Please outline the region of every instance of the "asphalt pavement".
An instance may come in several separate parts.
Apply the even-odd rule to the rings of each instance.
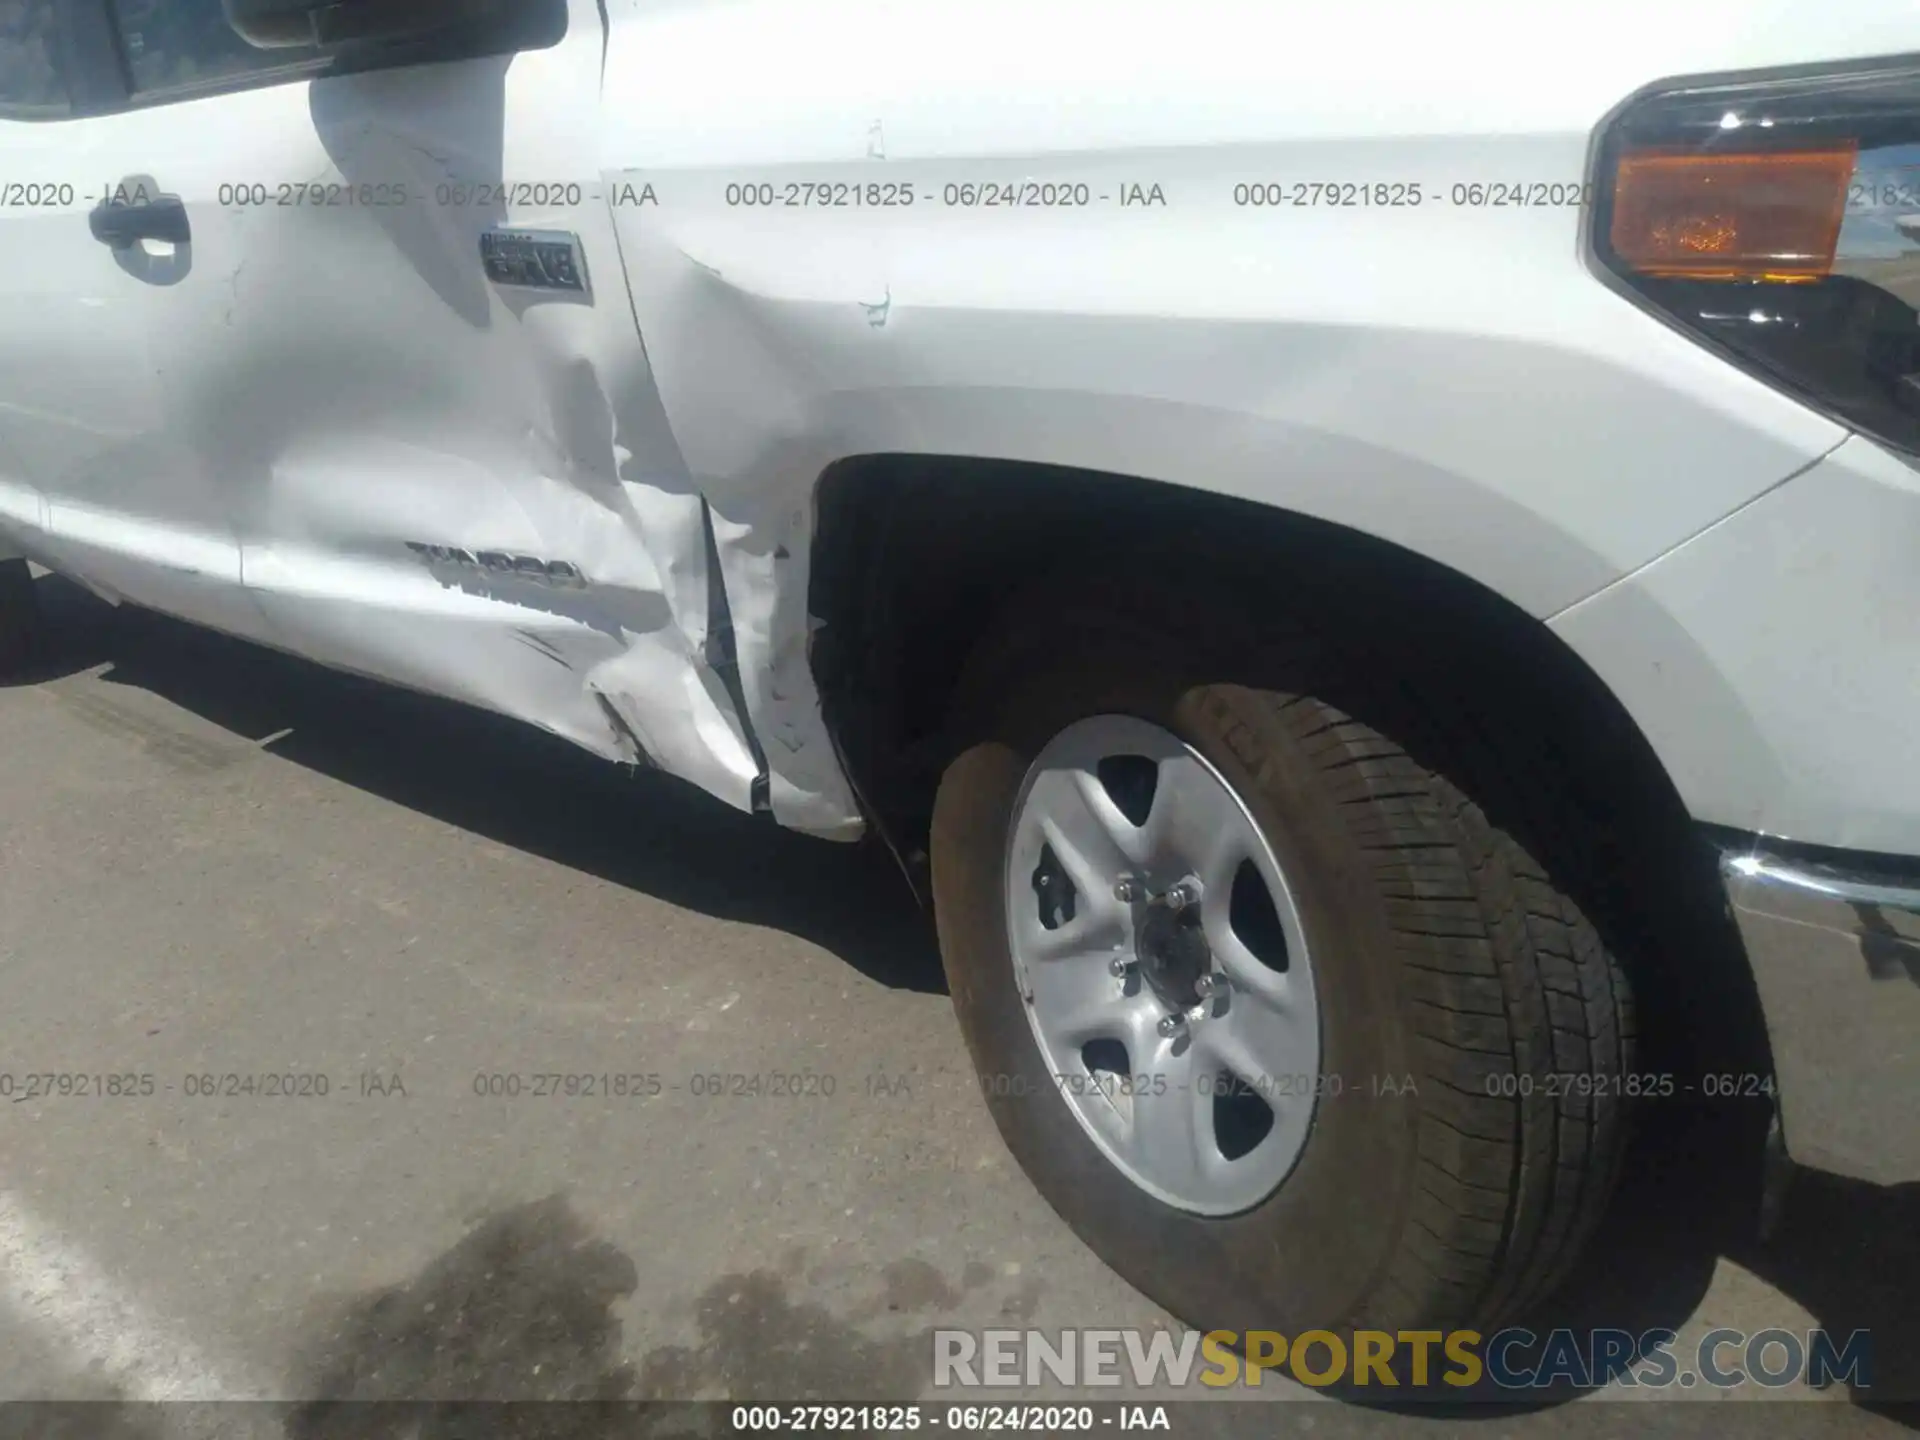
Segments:
[[[931,1389],[934,1328],[1167,1326],[1173,1322],[1086,1251],[1011,1165],[978,1098],[943,988],[931,931],[883,852],[791,836],[661,775],[618,770],[543,734],[100,601],[44,577],[53,643],[45,663],[0,693],[0,1401],[152,1401],[84,1415],[0,1405],[0,1434],[86,1433],[135,1440],[234,1426],[305,1438],[372,1432],[309,1406],[214,1411],[199,1399],[953,1399]],[[1645,1146],[1574,1303],[1605,1323],[1671,1323],[1686,1340],[1715,1327],[1873,1330],[1873,1390],[1600,1393],[1523,1412],[1398,1413],[1360,1408],[1278,1381],[1177,1409],[1174,1434],[1893,1435],[1912,1423],[1894,1401],[1920,1398],[1920,1186],[1891,1191],[1808,1173],[1795,1182],[1779,1232],[1762,1245],[1733,1219],[1682,1126]],[[518,1418],[511,1434],[626,1434],[582,1410],[565,1421]],[[476,1410],[460,1434],[509,1433]]]

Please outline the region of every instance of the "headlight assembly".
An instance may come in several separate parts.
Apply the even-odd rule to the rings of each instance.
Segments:
[[[1920,456],[1920,150],[1920,59],[1902,64],[1748,83],[1716,83],[1648,93],[1621,109],[1601,138],[1591,240],[1594,259],[1636,297],[1683,330],[1845,423]]]

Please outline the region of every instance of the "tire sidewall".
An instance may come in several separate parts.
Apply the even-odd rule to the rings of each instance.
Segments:
[[[987,1101],[1007,1145],[1049,1202],[1107,1263],[1148,1295],[1204,1329],[1300,1331],[1394,1324],[1393,1296],[1378,1293],[1406,1218],[1417,1158],[1417,1102],[1401,1088],[1414,1067],[1391,934],[1368,882],[1365,857],[1348,835],[1319,768],[1268,697],[1230,685],[1196,686],[1170,667],[1150,674],[1138,659],[1089,643],[1068,663],[1027,671],[1024,683],[994,687],[997,698],[972,716],[973,732],[985,737],[950,767],[935,808],[933,859],[936,913],[950,984]],[[1320,1008],[1322,1091],[1301,1157],[1279,1188],[1250,1210],[1228,1217],[1203,1217],[1169,1206],[1136,1187],[1098,1149],[1074,1115],[1037,1044],[1017,985],[1007,936],[1005,858],[1014,804],[1032,756],[1065,725],[1096,714],[1127,714],[1167,728],[1209,760],[1248,807],[1275,852],[1300,911]]]

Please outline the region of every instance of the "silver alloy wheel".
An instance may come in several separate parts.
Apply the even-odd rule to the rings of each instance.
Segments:
[[[1299,913],[1279,864],[1248,808],[1213,766],[1170,731],[1134,717],[1104,715],[1077,721],[1052,738],[1030,766],[1014,806],[1004,879],[1009,945],[1027,1014],[1053,1083],[1097,1147],[1135,1184],[1170,1206],[1205,1215],[1235,1214],[1260,1202],[1286,1179],[1306,1142],[1319,1090],[1320,1034],[1312,970]]]

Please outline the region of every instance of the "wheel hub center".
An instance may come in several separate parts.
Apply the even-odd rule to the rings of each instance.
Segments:
[[[1198,909],[1175,911],[1155,906],[1149,909],[1137,928],[1135,947],[1143,978],[1158,997],[1174,1009],[1187,1010],[1201,1002],[1197,981],[1211,970],[1212,954],[1201,928]]]

